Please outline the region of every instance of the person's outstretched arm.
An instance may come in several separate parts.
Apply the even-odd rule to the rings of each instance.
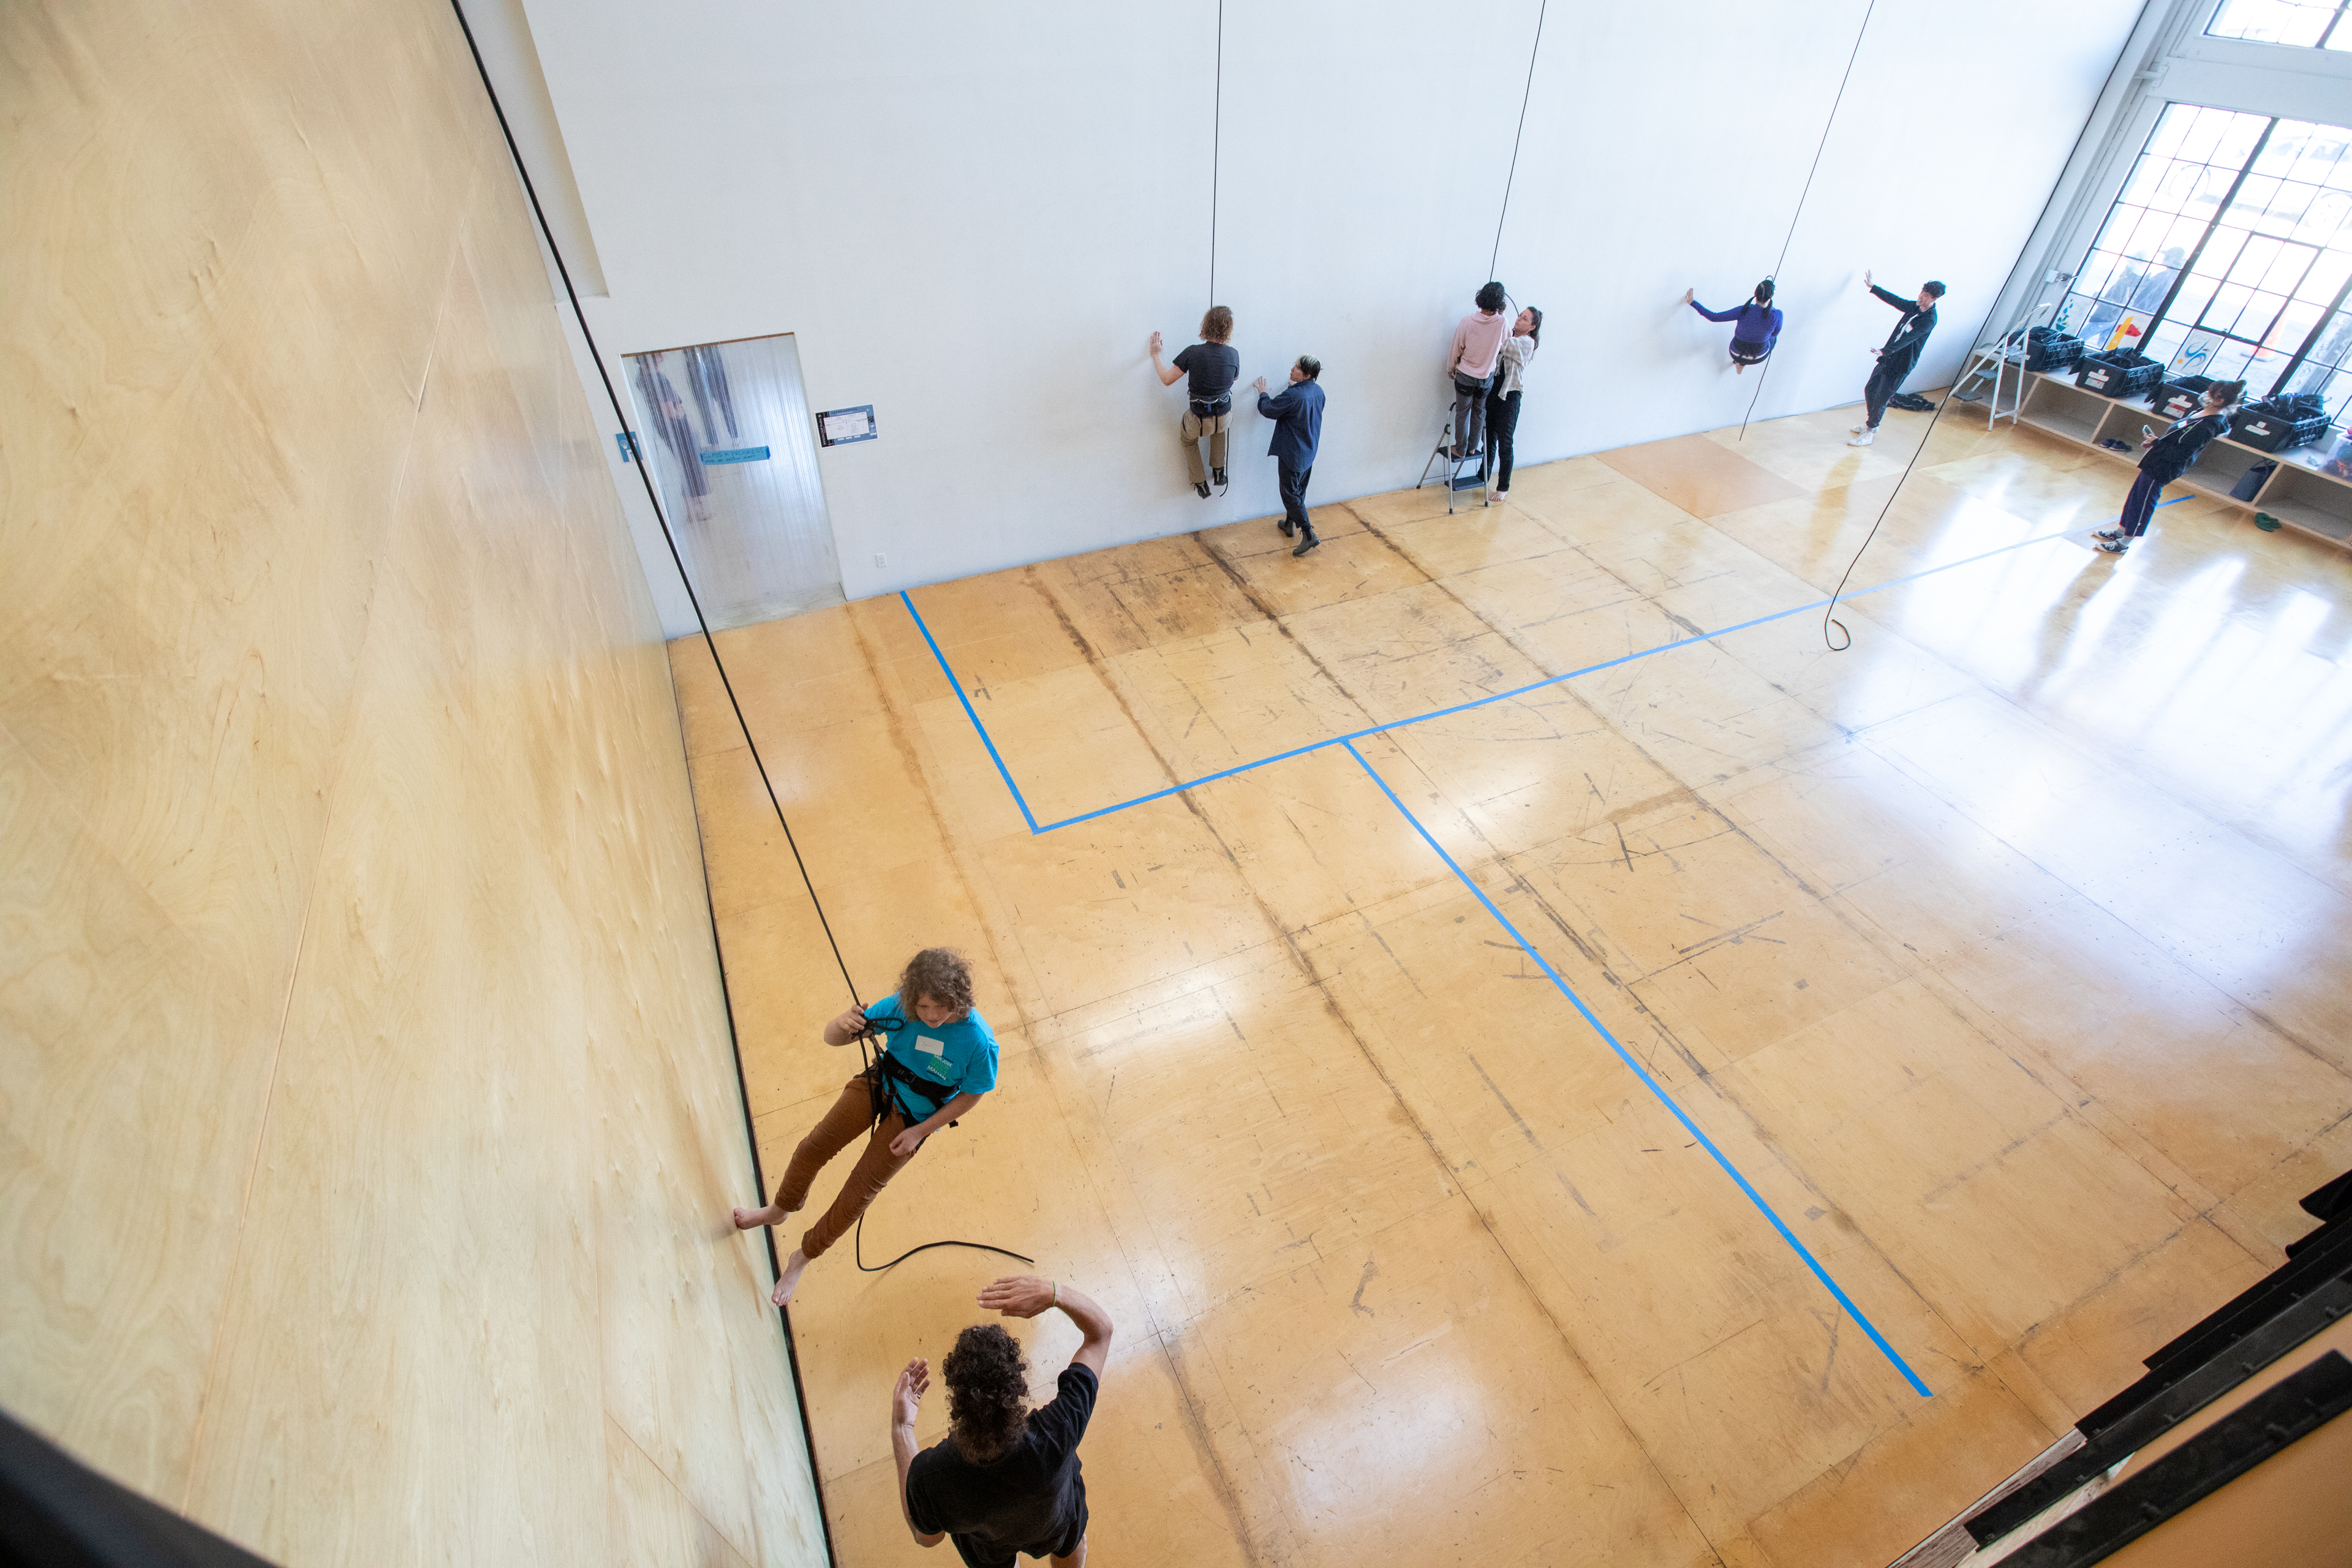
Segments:
[[[1162,363],[1163,342],[1160,332],[1153,331],[1149,342],[1149,349],[1154,368],[1164,386],[1172,384],[1185,373],[1171,365]]]
[[[1870,292],[1883,302],[1895,309],[1908,310],[1916,308],[1916,300],[1896,294],[1872,283],[1869,287]]]
[[[1685,302],[1708,321],[1718,323],[1733,320],[1739,316],[1745,309],[1745,305],[1722,311],[1710,310],[1696,300],[1695,291],[1686,291]]]
[[[1268,395],[1265,378],[1260,377],[1255,384],[1259,394],[1257,411],[1262,416],[1278,420],[1287,416],[1298,403],[1297,389],[1295,385],[1286,386],[1280,394]]]
[[[893,1139],[890,1147],[892,1153],[901,1158],[912,1154],[924,1140],[940,1128],[958,1120],[980,1102],[981,1095],[962,1091],[953,1097],[925,1121],[904,1130]]]
[[[995,1281],[980,1292],[978,1305],[1011,1317],[1028,1319],[1056,1307],[1079,1326],[1084,1339],[1071,1363],[1087,1365],[1099,1380],[1104,1371],[1114,1327],[1107,1312],[1089,1298],[1072,1288],[1035,1277],[1007,1277]]]
[[[929,1387],[928,1361],[918,1357],[902,1371],[893,1392],[891,1437],[898,1475],[898,1491],[902,1510],[902,1516],[916,1542],[925,1548],[934,1547],[946,1538],[944,1532],[925,1532],[915,1523],[908,1487],[911,1465],[919,1449],[913,1427],[920,1399]]]

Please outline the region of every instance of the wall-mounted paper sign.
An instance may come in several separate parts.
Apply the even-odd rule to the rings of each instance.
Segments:
[[[768,461],[772,457],[770,446],[763,446],[703,451],[698,454],[700,463],[711,466]]]
[[[615,432],[615,439],[619,448],[622,461],[625,464],[634,461],[632,438],[627,432]]]
[[[867,405],[822,412],[816,415],[820,446],[828,447],[877,438],[878,434],[876,425],[873,405]]]

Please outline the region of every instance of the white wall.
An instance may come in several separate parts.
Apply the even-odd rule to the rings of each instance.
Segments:
[[[1172,433],[1181,402],[1150,374],[1142,342],[1153,328],[1186,342],[1207,300],[1216,5],[852,5],[679,0],[655,15],[617,0],[524,0],[610,291],[587,308],[607,353],[792,331],[816,407],[875,404],[882,438],[824,455],[828,503],[851,597],[1273,511],[1277,506],[1262,421],[1241,418],[1234,493],[1210,503],[1190,494]],[[1492,255],[1539,0],[1233,0],[1226,5],[1216,293],[1237,311],[1245,376],[1278,376],[1297,352],[1322,357],[1329,407],[1311,500],[1330,500],[1412,482],[1443,419],[1442,353]],[[1786,7],[1738,0],[1638,5],[1553,0],[1496,272],[1549,322],[1520,428],[1522,460],[1538,460],[1737,422],[1756,383],[1717,368],[1726,336],[1677,304],[1684,287],[1731,304],[1774,264],[1861,20],[1865,0]],[[1780,280],[1790,321],[1759,416],[1853,402],[1893,317],[1858,289],[1864,267],[1900,289],[1939,276],[1952,289],[1919,385],[1951,374],[2013,264],[2140,10],[2139,0],[1879,1]]]

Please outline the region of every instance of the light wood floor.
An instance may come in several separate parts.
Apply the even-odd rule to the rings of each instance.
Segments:
[[[1003,1046],[1001,1087],[905,1173],[870,1215],[869,1258],[949,1236],[1011,1246],[1105,1300],[1121,1331],[1086,1454],[1096,1563],[1864,1564],[1888,1561],[2132,1378],[2139,1357],[2278,1263],[2301,1194],[2352,1163],[2352,561],[2198,499],[2164,509],[2152,538],[2118,562],[2084,547],[2125,492],[2125,466],[1960,416],[1946,420],[1853,577],[1850,652],[1823,646],[1820,602],[1853,552],[1927,421],[1902,415],[1867,452],[1843,446],[1850,412],[1833,411],[1526,469],[1507,506],[1449,518],[1435,489],[1317,507],[1328,544],[1299,562],[1264,520],[935,586],[722,635],[720,646],[859,990],[878,996],[916,946],[963,946]],[[854,1064],[816,1035],[847,997],[748,755],[697,642],[673,645],[710,876],[765,1166],[772,1174]],[[898,1364],[943,1352],[1004,1259],[950,1249],[861,1275],[844,1247],[812,1268],[792,1316],[841,1561],[918,1561],[893,1504],[885,1402]],[[1026,1331],[1041,1391],[1076,1339],[1059,1321]],[[1019,788],[1009,789],[923,626]]]

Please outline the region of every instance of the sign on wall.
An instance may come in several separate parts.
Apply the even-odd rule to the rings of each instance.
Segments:
[[[822,412],[816,415],[820,446],[828,447],[877,438],[878,432],[876,426],[873,405]]]

